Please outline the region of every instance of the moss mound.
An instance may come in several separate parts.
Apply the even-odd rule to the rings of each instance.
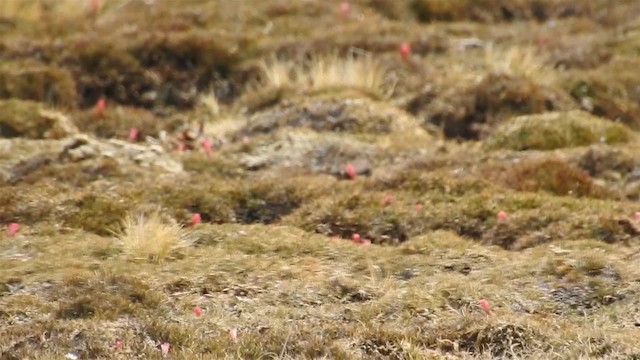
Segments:
[[[595,115],[621,122],[635,130],[640,129],[640,91],[637,85],[640,81],[640,77],[636,70],[640,66],[640,62],[634,58],[614,60],[607,64],[592,70],[569,74],[569,80],[566,85],[571,94],[581,105],[583,109]]]
[[[606,194],[606,190],[599,186],[595,185],[592,179],[587,172],[578,167],[557,159],[544,159],[538,160],[526,161],[515,166],[507,173],[505,183],[511,188],[521,191],[547,191],[560,196],[570,195],[577,196],[604,197]]]
[[[184,121],[177,117],[167,116],[157,116],[152,112],[143,108],[115,105],[111,103],[107,102],[105,111],[100,113],[93,109],[78,111],[73,114],[73,122],[82,132],[91,133],[100,138],[114,138],[127,139],[130,130],[134,127],[138,129],[138,133],[137,140],[143,140],[147,136],[151,136],[157,138],[162,130],[171,131],[175,131]]]
[[[640,358],[637,338],[640,242],[640,148],[639,25],[640,0],[606,0],[260,0],[218,1],[196,0],[0,0],[0,359],[100,358],[199,359],[323,358],[342,359],[521,358],[525,359]],[[116,236],[136,214],[158,215],[164,221],[146,220],[136,236]],[[171,262],[140,261],[176,243],[176,237],[189,233]],[[168,235],[166,219],[185,228]],[[138,128],[136,141],[126,141],[132,128]]]
[[[568,112],[555,112],[537,115],[519,116],[499,127],[494,132],[485,142],[486,147],[490,149],[533,150],[551,150],[561,148],[584,146],[597,143],[605,143],[609,144],[624,143],[632,140],[635,136],[632,131],[623,125],[614,123],[582,111],[570,111]]]
[[[548,0],[536,1],[482,0],[456,0],[452,1],[442,0],[412,0],[411,6],[420,21],[453,21],[470,20],[486,22],[523,20],[533,20],[544,21],[551,18],[579,17],[593,15],[593,2],[587,1]]]
[[[68,108],[77,106],[77,97],[74,79],[68,70],[54,66],[43,65],[33,61],[14,61],[4,63],[0,65],[0,98],[5,99],[13,98],[27,100],[31,100]]]
[[[536,114],[551,111],[569,110],[576,107],[569,95],[560,89],[550,86],[538,84],[534,79],[515,75],[501,74],[489,74],[476,84],[467,85],[459,84],[430,98],[423,95],[418,95],[411,106],[425,126],[432,125],[441,128],[445,136],[449,138],[466,139],[477,139],[486,137],[494,127],[512,116],[526,114]]]
[[[388,134],[392,132],[413,131],[420,131],[417,122],[412,116],[397,108],[381,102],[347,92],[340,92],[339,94],[333,95],[316,96],[311,98],[293,99],[253,114],[245,127],[241,129],[236,137],[251,136],[257,134],[271,133],[284,127],[295,128],[304,128],[322,132],[352,133],[357,134]]]
[[[55,138],[60,138],[65,137],[78,131],[68,118],[63,114],[47,108],[40,103],[26,100],[11,99],[9,100],[0,100],[0,137],[9,138],[23,137],[32,139]]]

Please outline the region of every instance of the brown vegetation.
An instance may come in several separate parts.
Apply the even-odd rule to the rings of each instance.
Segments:
[[[443,0],[261,1],[14,0],[0,3],[0,225],[8,227],[0,235],[0,359],[87,359],[162,358],[162,344],[169,344],[167,359],[449,359],[537,359],[638,358],[638,240],[640,236],[639,81],[638,1],[591,0]],[[402,42],[411,47],[411,53],[399,53]]]

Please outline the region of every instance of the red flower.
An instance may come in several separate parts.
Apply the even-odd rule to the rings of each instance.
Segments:
[[[14,236],[19,230],[20,226],[18,223],[14,222],[8,224],[7,231],[7,235],[10,237]]]
[[[345,2],[341,2],[339,8],[339,14],[343,17],[348,17],[350,12],[350,6],[349,2],[343,1]]]
[[[400,44],[399,48],[399,52],[401,57],[403,60],[407,60],[409,57],[411,53],[411,46],[410,44],[405,42],[405,43]]]
[[[206,154],[206,155],[210,157],[212,154],[212,145],[210,140],[206,139],[205,138],[202,142],[202,146]]]
[[[351,164],[347,164],[344,169],[344,172],[346,176],[350,179],[355,179],[357,175],[356,171],[353,165]]]
[[[97,115],[101,117],[105,115],[104,114],[106,109],[106,101],[104,98],[100,98],[96,103],[95,106],[95,110]]]
[[[128,139],[131,142],[135,142],[137,139],[139,135],[139,131],[138,128],[134,127],[132,127],[129,132]]]
[[[487,316],[491,315],[491,312],[489,303],[486,299],[482,299],[479,301],[479,305],[480,307]]]
[[[361,237],[358,233],[354,233],[351,238],[354,243],[360,243],[361,241]]]

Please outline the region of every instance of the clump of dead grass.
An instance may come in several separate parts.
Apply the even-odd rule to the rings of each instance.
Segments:
[[[175,252],[193,245],[194,241],[193,233],[185,229],[179,224],[174,221],[165,220],[157,210],[147,215],[141,213],[137,214],[129,213],[123,221],[121,233],[116,234],[122,246],[125,254],[129,257],[135,259],[146,259],[158,263],[170,258]]]
[[[548,64],[548,60],[546,56],[538,52],[532,47],[523,47],[497,48],[490,44],[485,48],[484,55],[484,60],[485,66],[490,73],[504,75],[545,82],[550,82],[554,77],[553,70]]]
[[[260,65],[261,79],[260,87],[277,88],[301,89],[310,92],[315,92],[339,88],[354,88],[373,95],[382,96],[386,95],[385,82],[386,69],[377,60],[370,56],[359,56],[351,55],[344,57],[334,54],[316,56],[307,62],[300,64],[285,60],[263,60]]]

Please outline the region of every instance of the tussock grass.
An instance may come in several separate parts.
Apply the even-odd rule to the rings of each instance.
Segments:
[[[300,64],[285,60],[266,60],[261,62],[260,69],[262,77],[261,87],[286,88],[314,92],[337,88],[354,88],[379,96],[384,96],[387,92],[385,79],[386,71],[383,65],[371,56],[359,56],[351,55],[344,57],[335,54],[316,56],[306,63]]]
[[[545,82],[549,80],[553,77],[553,70],[548,64],[548,60],[546,56],[538,52],[532,47],[525,47],[515,46],[507,48],[496,48],[493,44],[489,44],[485,49],[484,54],[484,61],[486,69],[491,73],[516,77]]]
[[[185,229],[181,225],[163,219],[160,213],[156,211],[148,215],[142,214],[128,214],[122,223],[122,230],[117,236],[123,248],[125,254],[132,259],[146,259],[158,263],[166,260],[173,255],[175,251],[191,246],[194,241],[193,234]]]
[[[221,111],[221,106],[215,94],[203,94],[198,97],[197,106],[204,111],[205,111],[212,117],[216,117],[220,115]]]
[[[92,15],[89,0],[0,0],[0,11],[14,7],[20,18],[0,18],[5,111],[0,121],[0,179],[0,215],[0,227],[15,221],[21,225],[18,236],[0,236],[0,359],[52,359],[71,354],[83,359],[161,358],[160,343],[170,343],[169,359],[550,359],[637,358],[640,284],[637,202],[639,196],[637,128],[637,56],[632,37],[637,20],[623,21],[640,13],[637,0],[619,0],[611,14],[600,14],[610,1],[509,0],[354,0],[347,17],[338,13],[339,2],[309,1],[102,0],[102,10]],[[152,159],[183,161],[184,172],[169,172],[102,149],[102,144],[122,144],[132,126],[148,141],[132,144],[131,149],[163,144],[151,140],[166,131],[169,139],[189,139],[183,151],[155,151]],[[49,101],[82,132],[98,138],[49,139],[51,109],[40,115],[40,103]],[[412,59],[403,61],[397,52],[400,41],[412,43]],[[203,220],[195,232],[181,227],[197,211]],[[213,141],[216,151],[209,157],[199,147],[202,136]],[[444,139],[419,133],[433,126],[442,126]],[[93,109],[98,98],[108,99],[103,118]],[[359,176],[349,180],[343,177],[347,163],[353,165]],[[480,298],[488,300],[493,315],[487,316],[479,307]],[[373,243],[367,246],[351,241],[354,232]],[[237,342],[229,340],[228,329],[237,329]],[[348,46],[364,50],[347,56]],[[257,64],[272,52],[278,57]],[[15,105],[16,97],[33,103]],[[496,48],[479,49],[492,41]],[[40,4],[52,5],[42,14]]]
[[[32,21],[36,21],[47,16],[63,16],[66,18],[71,18],[81,16],[85,16],[90,13],[91,7],[91,1],[87,0],[12,0],[0,2],[0,17]],[[108,1],[101,1],[99,11],[103,11],[106,9],[119,9],[133,1],[128,0],[112,0]]]

